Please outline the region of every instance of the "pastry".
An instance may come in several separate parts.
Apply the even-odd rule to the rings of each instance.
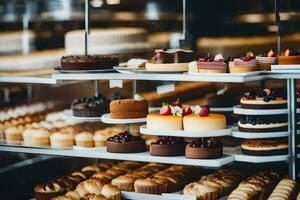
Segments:
[[[156,49],[155,54],[152,58],[150,63],[146,63],[146,67],[145,65],[146,70],[151,71],[180,71],[185,72],[183,71],[188,71],[188,63],[194,60],[195,60],[195,54],[194,52],[190,50],[174,49],[170,49],[168,50],[157,50]]]
[[[115,100],[111,101],[110,106],[111,118],[124,119],[139,118],[143,118],[147,116],[148,112],[148,105],[147,101],[142,99],[138,100],[132,99],[123,99],[121,100]]]
[[[271,65],[276,64],[277,60],[276,54],[272,49],[267,53],[268,54],[264,53],[260,55],[256,56],[256,60],[258,61],[258,66],[259,70],[266,70],[270,71],[271,69]]]
[[[219,140],[211,138],[212,139],[203,138],[201,139],[195,140],[190,144],[186,145],[185,154],[185,155],[187,158],[196,159],[212,159],[219,158],[223,156],[223,146],[221,142]]]
[[[73,147],[74,143],[74,137],[73,133],[67,133],[55,132],[57,133],[53,133],[50,137],[50,141],[51,147],[56,148],[60,148]]]
[[[230,73],[244,73],[248,72],[257,71],[258,69],[258,63],[256,59],[255,58],[254,54],[252,52],[248,52],[243,58],[239,59],[234,59],[234,60],[229,62],[229,69]]]
[[[77,185],[76,190],[79,193],[80,197],[84,197],[85,195],[94,194],[98,195],[101,194],[101,190],[105,184],[105,183],[95,178],[91,178],[84,181]]]
[[[162,137],[157,141],[153,143],[151,143],[150,148],[150,155],[155,156],[180,156],[184,155],[184,142],[180,139],[182,138],[170,137],[165,136],[163,137]]]
[[[226,73],[227,71],[227,65],[224,61],[224,59],[222,55],[220,53],[213,58],[209,56],[202,58],[199,59],[198,64],[198,72],[201,73]]]
[[[240,118],[238,122],[238,127],[239,131],[244,132],[275,132],[286,131],[288,128],[288,122],[287,115],[240,115]]]
[[[247,139],[243,141],[241,145],[242,151],[242,153],[247,155],[262,156],[281,155],[287,154],[288,152],[288,141],[285,139],[264,139],[266,140],[260,139],[262,140],[254,139]]]
[[[72,106],[73,116],[80,117],[101,117],[101,115],[108,112],[108,100],[103,96],[100,96],[96,97],[91,97],[85,98],[87,97],[77,99],[73,101]]]
[[[279,56],[278,61],[279,64],[287,65],[292,64],[300,64],[300,52],[297,50],[291,49],[287,49],[284,54],[284,55]]]
[[[202,106],[204,107],[197,106],[191,109],[194,110],[194,113],[183,117],[183,129],[189,131],[214,131],[224,129],[226,128],[226,119],[225,115],[219,114],[210,113],[209,108],[208,106]]]
[[[78,133],[75,137],[75,142],[76,146],[83,147],[94,147],[94,138],[93,140],[94,135],[90,132],[80,132],[82,133]]]
[[[278,89],[264,89],[257,93],[256,91],[252,90],[249,92],[244,94],[242,98],[240,99],[240,103],[242,108],[251,109],[280,109],[287,108],[287,100],[286,93],[284,90]]]
[[[101,130],[99,130],[94,133],[94,137],[93,140],[94,138],[95,147],[99,147],[106,146],[106,142],[109,137],[111,136],[110,132],[104,132]]]
[[[107,199],[112,200],[121,200],[121,192],[118,187],[115,186],[111,184],[108,184],[104,185],[101,191],[101,194],[107,198]]]
[[[119,62],[117,57],[115,56],[101,55],[76,55],[71,55],[69,56],[63,56],[61,59],[61,68],[64,70],[98,70],[109,69],[113,69],[114,66],[118,66]]]
[[[50,134],[51,136],[50,132],[44,129],[38,129],[34,130],[31,134],[31,145],[36,146],[49,146],[50,144]]]
[[[165,180],[156,178],[150,178],[146,179],[137,179],[134,184],[134,191],[138,193],[156,194],[160,194],[166,192],[167,192],[167,183]]]
[[[268,198],[268,200],[276,200],[274,199],[282,200],[286,200],[293,199],[293,198],[295,195],[297,189],[296,188],[297,185],[295,181],[287,178],[285,178],[281,180],[274,189],[271,194]]]
[[[66,191],[67,190],[63,187],[62,183],[56,181],[52,181],[44,184],[39,184],[35,186],[34,191],[34,195],[36,200],[49,200],[54,197],[61,195],[63,195]]]
[[[17,126],[19,127],[11,126],[13,127],[9,127],[4,130],[6,140],[9,141],[23,141],[23,137],[22,134],[24,130],[24,127],[22,126]]]
[[[138,136],[134,136],[130,134],[126,131],[120,133],[119,134],[114,136],[107,139],[107,151],[113,153],[135,153],[142,152],[146,151],[145,142],[145,140]]]

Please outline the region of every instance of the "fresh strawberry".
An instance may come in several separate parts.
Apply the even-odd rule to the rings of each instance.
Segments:
[[[272,49],[267,53],[267,57],[275,57],[275,53]]]
[[[248,62],[246,61],[251,61],[252,59],[252,57],[250,56],[245,56],[244,58],[243,56],[243,61]]]
[[[206,62],[208,60],[205,58],[201,58],[200,57],[199,62]]]
[[[199,114],[200,117],[204,117],[209,116],[209,112],[210,112],[208,107],[206,106],[202,107],[201,106],[201,110]]]
[[[171,109],[169,105],[165,105],[167,106],[163,106],[160,110],[160,115],[171,115]]]
[[[189,115],[193,113],[193,112],[190,106],[188,106],[184,108],[183,111],[183,116]]]
[[[285,52],[285,56],[290,56],[291,52],[290,48],[289,50],[288,48]]]
[[[182,107],[182,105],[179,99],[178,99],[170,104],[172,105],[170,106],[174,106],[175,108],[175,106]]]

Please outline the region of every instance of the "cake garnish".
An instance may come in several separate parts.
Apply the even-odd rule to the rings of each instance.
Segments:
[[[256,58],[255,57],[255,56],[252,51],[248,51],[246,55],[244,56],[243,56],[242,60],[246,62],[250,61]]]
[[[212,138],[200,138],[202,139],[193,140],[190,146],[196,148],[209,148],[222,146],[222,143],[218,140],[216,140]]]
[[[198,105],[194,106],[191,106],[191,107],[193,114],[198,115],[200,113],[201,109],[202,108]]]
[[[175,106],[182,107],[182,105],[179,98],[177,100],[171,103],[171,106]]]
[[[160,110],[160,115],[171,115],[171,107],[168,105],[164,105]]]
[[[209,54],[208,53],[205,57],[201,58],[199,58],[199,62],[224,62],[224,58],[222,54],[218,54],[214,56],[216,57],[213,57]]]
[[[266,89],[268,88],[261,90],[257,93],[255,90],[251,90],[250,92],[244,94],[243,97],[244,99],[249,100],[253,100],[257,99],[257,97],[262,99],[264,102],[268,102],[272,100],[281,99],[286,99],[286,95],[284,90],[280,89]]]
[[[267,57],[275,57],[276,56],[275,52],[271,49],[267,54]]]
[[[164,137],[160,137],[160,139],[155,142],[154,143],[154,144],[167,145],[175,144],[179,144],[183,143],[182,139],[177,137],[169,136],[162,136]]]
[[[205,117],[209,116],[210,110],[209,106],[207,105],[204,106],[203,107],[202,105],[201,110],[199,114],[200,117]]]
[[[225,85],[225,87],[217,91],[217,95],[224,95],[226,93],[227,89],[227,85]]]
[[[145,98],[141,95],[137,93],[134,95],[134,100],[141,101],[145,100],[143,99]]]
[[[108,138],[107,141],[113,142],[120,143],[130,142],[137,141],[141,140],[141,138],[137,136],[135,136],[126,131],[124,131],[114,136]]]
[[[216,55],[215,54],[214,60],[217,61],[223,61],[224,59],[223,55],[220,53]]]
[[[299,51],[298,51],[294,49],[286,49],[285,54],[283,55],[287,56],[291,56],[300,55]]]
[[[182,116],[183,114],[183,109],[181,107],[177,106],[171,106],[171,112],[173,116]]]
[[[190,106],[185,106],[183,110],[183,116],[189,115],[194,113],[193,112],[193,111]]]

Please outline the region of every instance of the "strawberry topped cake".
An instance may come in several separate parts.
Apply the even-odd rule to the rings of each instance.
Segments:
[[[246,55],[241,57],[242,58],[237,58],[232,61],[229,62],[229,67],[230,73],[244,73],[248,72],[257,71],[258,69],[258,63],[254,55],[250,50]]]
[[[257,59],[258,63],[259,70],[271,70],[271,65],[276,63],[277,59],[277,56],[275,52],[271,49],[267,54],[265,53],[264,53],[260,55],[256,56],[256,61]]]
[[[280,63],[278,64],[300,64],[300,54],[299,50],[291,49],[287,49],[284,54],[284,55],[279,56],[278,62]]]
[[[200,58],[197,64],[197,68],[199,73],[226,73],[227,71],[227,65],[224,61],[223,55],[219,54],[214,57],[214,58],[209,55],[203,58]]]

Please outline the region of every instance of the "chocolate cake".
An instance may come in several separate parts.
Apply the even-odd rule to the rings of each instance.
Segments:
[[[194,52],[190,50],[172,49],[166,50],[168,49],[163,49],[165,50],[156,50],[154,55],[151,60],[151,63],[159,64],[170,63],[187,63],[192,61],[196,59],[196,56]]]
[[[213,108],[217,108],[232,107],[237,104],[237,100],[234,95],[233,95],[228,92],[226,86],[225,88],[218,90],[217,93],[210,93],[205,96],[206,102],[206,104],[211,106]]]
[[[135,153],[142,152],[146,151],[145,140],[138,136],[134,136],[130,134],[126,131],[120,133],[119,134],[109,138],[108,137],[106,145],[107,147],[107,152],[116,153]]]
[[[254,139],[252,140],[247,139],[243,141],[241,145],[242,151],[242,153],[247,155],[262,156],[281,155],[288,154],[288,143],[287,139],[274,139],[256,140]]]
[[[164,136],[165,137],[162,137],[157,141],[153,143],[151,143],[150,148],[150,155],[157,156],[180,156],[184,155],[184,148],[185,146],[183,141],[181,138]]]
[[[192,159],[213,159],[217,158],[222,157],[223,153],[223,147],[222,143],[218,140],[211,138],[209,139],[205,138],[201,138],[201,139],[193,141],[192,142],[191,144],[186,145],[185,154],[186,157]]]
[[[100,96],[96,97],[87,97],[79,98],[73,101],[72,104],[73,116],[80,117],[101,117],[101,115],[108,112],[108,105],[109,103],[107,99],[103,96]]]
[[[119,62],[117,56],[111,55],[112,56],[94,55],[71,55],[69,56],[63,56],[61,59],[61,68],[64,70],[94,70],[109,69],[113,69],[114,66],[118,66]]]

